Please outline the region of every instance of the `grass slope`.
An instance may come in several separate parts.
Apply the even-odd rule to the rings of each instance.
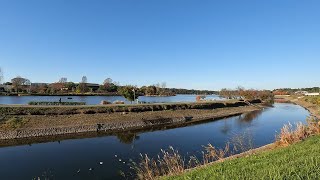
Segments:
[[[166,177],[163,179],[233,179],[231,180],[240,179],[301,179],[305,180],[312,179],[320,179],[320,136],[314,136],[296,144],[284,148],[280,148],[247,157],[225,161],[225,162],[193,170],[179,176],[171,177]]]

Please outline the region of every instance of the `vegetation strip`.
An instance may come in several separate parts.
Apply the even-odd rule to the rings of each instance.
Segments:
[[[238,101],[231,100],[229,101],[216,101],[210,102],[188,103],[175,103],[153,104],[126,105],[114,105],[92,106],[62,106],[64,105],[58,106],[30,106],[16,105],[18,106],[10,105],[4,105],[0,106],[0,114],[5,115],[62,115],[85,114],[107,113],[128,112],[138,112],[155,111],[172,110],[195,109],[210,109],[223,108],[234,107],[247,106],[251,103],[262,103],[258,99],[250,102]]]

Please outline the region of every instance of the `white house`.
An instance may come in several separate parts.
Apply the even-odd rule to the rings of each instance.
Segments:
[[[308,93],[307,91],[296,91],[295,94],[300,95],[304,95]]]
[[[319,96],[320,94],[320,93],[306,93],[305,96]]]

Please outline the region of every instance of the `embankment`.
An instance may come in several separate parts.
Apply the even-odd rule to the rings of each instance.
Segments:
[[[87,106],[56,106],[52,107],[38,106],[0,106],[0,123],[0,139],[3,140],[36,137],[83,133],[88,132],[120,132],[132,130],[138,130],[156,127],[167,127],[182,126],[210,119],[212,120],[237,115],[262,109],[258,101],[254,101],[257,105],[248,104],[241,101],[223,101],[219,102],[188,103],[166,104],[130,105]]]

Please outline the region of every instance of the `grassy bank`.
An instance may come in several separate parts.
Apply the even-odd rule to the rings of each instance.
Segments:
[[[165,177],[162,179],[235,179],[319,179],[320,169],[320,136],[316,136],[306,139],[306,140],[290,146],[269,151],[247,157],[230,160],[210,166],[192,170],[180,176],[169,177]]]

